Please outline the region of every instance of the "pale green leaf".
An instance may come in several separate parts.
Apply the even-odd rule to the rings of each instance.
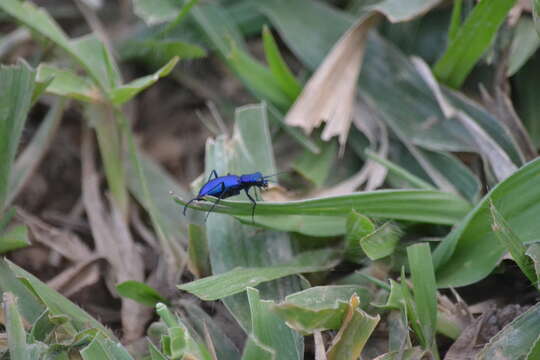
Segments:
[[[303,253],[290,263],[265,267],[239,267],[225,273],[215,275],[194,281],[186,284],[178,285],[179,289],[189,292],[204,300],[217,300],[243,291],[248,287],[256,286],[261,283],[295,274],[323,271],[332,268],[338,262],[337,253],[333,250],[322,249]]]

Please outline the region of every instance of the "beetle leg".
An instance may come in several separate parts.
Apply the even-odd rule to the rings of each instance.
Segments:
[[[185,204],[183,211],[183,215],[185,216],[186,215],[186,211],[189,204],[197,200],[201,200],[197,198],[194,198],[190,200]]]
[[[253,204],[252,211],[252,222],[254,225],[254,216],[255,208],[257,203],[256,202],[251,196],[249,193],[247,188],[245,189],[244,189],[246,194],[249,199]]]
[[[207,213],[205,219],[205,223],[208,218],[209,215],[215,207],[223,197],[225,193],[225,185],[222,183],[221,183],[217,186],[221,185],[221,192],[217,199],[213,204],[210,209]]]
[[[207,181],[208,183],[212,178],[213,175],[215,177],[213,178],[218,178],[218,174],[217,174],[216,170],[212,170]]]

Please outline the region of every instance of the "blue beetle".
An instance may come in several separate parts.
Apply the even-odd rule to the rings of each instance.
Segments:
[[[215,170],[212,170],[207,182],[201,188],[197,196],[189,201],[185,206],[183,212],[185,217],[187,206],[194,201],[204,200],[204,196],[213,196],[218,199],[212,205],[206,216],[205,221],[214,208],[219,202],[222,199],[237,195],[243,190],[253,205],[252,210],[252,222],[254,222],[254,215],[256,204],[256,202],[249,193],[249,188],[254,187],[266,189],[268,186],[268,182],[267,178],[275,175],[264,176],[259,172],[237,176],[229,174],[225,176],[219,176]]]

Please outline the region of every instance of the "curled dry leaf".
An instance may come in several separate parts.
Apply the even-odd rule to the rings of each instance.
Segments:
[[[326,125],[321,135],[322,140],[327,141],[334,136],[338,136],[341,148],[344,148],[352,119],[358,77],[362,63],[368,31],[376,22],[378,15],[373,15],[353,25],[340,39],[308,82],[285,118],[285,122],[289,125],[301,127],[309,134],[324,121]]]

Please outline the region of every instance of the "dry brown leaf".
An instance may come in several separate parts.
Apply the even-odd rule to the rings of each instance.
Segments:
[[[91,257],[84,261],[79,262],[72,266],[67,268],[52,279],[47,282],[48,285],[66,296],[70,296],[76,293],[80,290],[86,287],[94,284],[99,280],[100,276],[98,264],[95,262],[100,258],[96,256],[97,257]]]
[[[326,352],[322,335],[320,331],[315,331],[313,334],[314,338],[315,350],[315,360],[327,360]]]
[[[111,212],[108,211],[102,201],[99,189],[99,177],[95,167],[94,158],[94,149],[90,130],[84,131],[81,153],[83,176],[82,188],[83,192],[83,200],[90,225],[97,253],[106,259],[111,266],[107,279],[108,286],[113,294],[115,293],[114,284],[129,280],[144,281],[144,269],[141,255],[137,249],[129,231],[126,219],[111,200]],[[121,316],[124,333],[124,341],[128,343],[137,339],[143,335],[146,322],[150,319],[152,310],[130,299],[122,298]]]
[[[285,117],[285,122],[289,125],[301,127],[308,134],[321,125],[324,120],[326,125],[321,135],[322,140],[327,141],[337,135],[341,146],[343,150],[349,132],[354,104],[358,77],[362,63],[366,40],[369,29],[375,24],[378,19],[379,15],[373,15],[353,25],[339,40],[307,83],[298,98]]]
[[[444,360],[466,360],[473,359],[477,353],[481,348],[477,346],[481,329],[493,313],[493,310],[486,312],[483,314],[467,327],[466,327],[456,341],[452,345],[446,354]]]
[[[38,218],[28,213],[21,208],[17,208],[17,216],[24,224],[28,226],[32,235],[34,240],[44,245],[57,252],[72,262],[86,261],[94,256],[94,255],[87,245],[75,234],[69,231],[59,229],[49,225]]]

